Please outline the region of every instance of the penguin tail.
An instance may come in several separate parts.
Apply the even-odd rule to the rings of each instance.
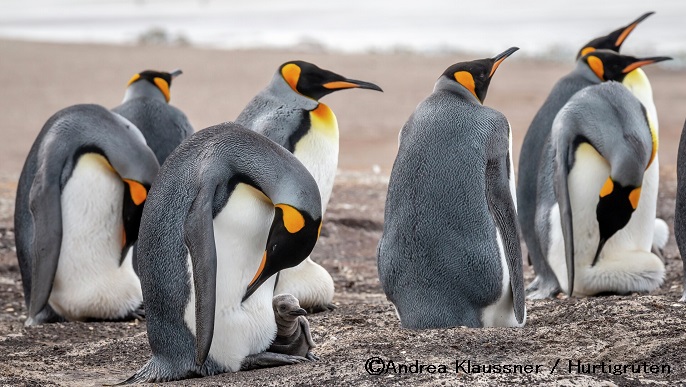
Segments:
[[[193,371],[189,371],[184,373],[178,372],[178,368],[168,366],[163,364],[154,357],[153,357],[138,371],[133,375],[124,381],[115,385],[123,385],[144,383],[166,382],[196,377],[199,375]]]

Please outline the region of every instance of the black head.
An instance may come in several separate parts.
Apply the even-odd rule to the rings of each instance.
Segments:
[[[512,47],[493,58],[482,59],[457,63],[449,67],[442,75],[452,81],[455,81],[467,89],[482,103],[485,99],[490,81],[497,68],[504,60],[518,49],[517,47]]]
[[[622,44],[637,25],[654,13],[655,12],[649,12],[644,14],[628,25],[620,28],[606,35],[594,39],[584,45],[577,55],[577,59],[589,53],[599,49],[606,49],[619,52]]]
[[[380,87],[372,83],[347,78],[327,70],[322,69],[313,64],[299,60],[285,63],[279,68],[279,72],[283,78],[294,91],[307,97],[317,100],[330,93],[339,90],[354,88],[358,88],[382,91]]]
[[[163,94],[168,103],[170,99],[170,87],[173,79],[183,73],[179,68],[170,73],[151,70],[146,70],[135,75],[128,82],[127,86],[139,81],[146,81],[157,87]]]
[[[657,57],[637,58],[630,56],[622,55],[610,50],[596,50],[586,55],[580,59],[590,68],[601,81],[613,81],[622,82],[628,73],[640,67],[650,64],[673,59],[670,57]]]
[[[243,302],[247,299],[269,278],[281,270],[296,266],[302,262],[311,252],[318,238],[321,227],[321,218],[313,219],[308,213],[286,204],[276,204],[275,209],[275,215],[268,236],[266,248],[259,269],[250,283],[243,298]]]
[[[596,210],[596,214],[599,227],[600,239],[598,248],[592,264],[594,266],[606,241],[618,231],[625,227],[629,221],[639,202],[641,191],[641,187],[625,186],[608,177],[599,194],[600,198]]]

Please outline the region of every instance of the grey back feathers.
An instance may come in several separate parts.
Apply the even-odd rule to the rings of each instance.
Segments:
[[[309,112],[318,106],[318,102],[293,91],[279,71],[277,71],[268,86],[255,96],[237,118],[235,122],[264,135],[293,153],[295,145],[300,138],[296,134],[300,130],[303,136],[309,128]]]
[[[127,89],[125,98],[121,105],[114,108],[113,111],[125,117],[138,127],[145,137],[147,144],[154,152],[160,164],[164,162],[170,153],[187,137],[193,133],[193,129],[185,114],[177,108],[168,104],[162,92],[153,84],[145,80],[141,80],[130,85]]]
[[[140,134],[127,121],[98,105],[77,105],[60,110],[48,120],[41,130],[28,155],[19,180],[15,211],[15,228],[18,257],[21,269],[26,303],[34,313],[47,305],[59,255],[62,236],[60,198],[61,192],[71,175],[79,156],[85,153],[98,153],[105,157],[122,179],[131,179],[146,186],[150,185],[158,169],[158,164],[153,154],[140,138]],[[33,294],[32,287],[34,291],[40,287],[40,294]],[[45,282],[37,285],[36,280]]]
[[[495,110],[481,105],[471,93],[459,84],[440,78],[433,93],[419,105],[402,129],[398,154],[392,170],[385,210],[384,232],[378,247],[378,270],[384,291],[396,307],[404,328],[433,328],[463,325],[473,327],[482,326],[481,310],[500,298],[503,286],[503,270],[496,236],[497,230],[502,235],[515,302],[515,313],[520,323],[524,316],[524,294],[521,259],[515,210],[509,187],[509,125],[504,116]]]
[[[674,224],[674,231],[680,254],[684,263],[684,284],[686,284],[686,121],[683,127],[678,150],[677,165],[677,183],[676,204]],[[684,286],[684,292],[680,302],[686,302],[686,286]]]

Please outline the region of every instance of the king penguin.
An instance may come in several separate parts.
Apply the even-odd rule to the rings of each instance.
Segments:
[[[265,352],[276,336],[277,329],[272,304],[276,272],[298,264],[308,256],[315,244],[321,227],[321,201],[316,181],[292,154],[263,136],[232,123],[224,123],[194,133],[171,154],[161,168],[151,190],[142,216],[138,246],[140,276],[146,307],[147,328],[152,357],[139,371],[125,382],[159,382],[306,361],[303,357]]]
[[[677,182],[676,203],[674,225],[674,233],[683,263],[684,271],[683,281],[684,285],[683,295],[679,302],[686,302],[686,121],[683,127],[678,150],[677,163]]]
[[[119,319],[137,317],[143,300],[139,280],[133,269],[130,248],[137,238],[140,218],[149,187],[159,168],[158,162],[137,128],[124,118],[98,105],[77,105],[60,110],[46,122],[30,150],[19,179],[15,209],[15,236],[25,298],[28,309],[27,326],[64,320]]]
[[[266,88],[253,98],[236,119],[237,123],[264,135],[290,151],[302,162],[317,182],[322,198],[322,213],[324,213],[330,197],[337,168],[339,147],[339,131],[336,117],[331,109],[318,100],[333,91],[355,88],[368,89],[382,91],[380,87],[372,83],[347,78],[303,61],[291,61],[281,65]],[[334,290],[333,280],[327,271],[308,257],[303,263],[294,268],[282,271],[278,279],[276,294],[287,293],[294,295],[299,301],[302,307],[314,312],[331,309]]]
[[[170,73],[147,70],[134,75],[130,80],[122,104],[112,110],[128,119],[142,132],[148,145],[154,152],[161,166],[167,157],[183,140],[194,132],[192,127],[184,113],[176,107],[170,105],[170,88],[173,79],[183,73],[179,69]]]
[[[543,158],[555,116],[568,100],[577,92],[583,88],[609,80],[621,81],[628,89],[633,91],[639,100],[647,106],[649,117],[653,117],[650,111],[655,111],[649,84],[636,81],[638,78],[648,80],[637,71],[642,66],[665,58],[641,58],[625,57],[607,49],[591,50],[586,47],[587,54],[579,59],[574,70],[558,81],[544,103],[535,116],[524,138],[520,153],[517,188],[519,219],[523,236],[527,246],[530,261],[534,267],[536,278],[528,288],[530,298],[543,298],[554,297],[560,290],[553,273],[545,260],[541,247],[547,241],[542,241],[536,230],[536,209],[540,206],[539,199],[538,186],[541,174],[552,173],[552,167]],[[659,172],[654,165],[649,173],[652,179],[658,178]],[[655,114],[653,118],[655,131],[657,135],[657,119]],[[607,70],[622,65],[626,67]]]
[[[661,260],[651,252],[658,186],[647,183],[646,172],[657,154],[657,138],[645,108],[635,96],[618,82],[607,82],[586,88],[574,95],[558,114],[553,123],[549,151],[544,157],[554,159],[554,182],[539,181],[541,191],[553,196],[556,202],[547,212],[548,244],[544,252],[562,290],[570,295],[586,296],[609,292],[613,293],[648,292],[660,286],[664,278],[664,266]]]
[[[517,327],[524,325],[526,318],[524,284],[514,196],[514,174],[511,155],[511,132],[509,122],[500,112],[482,105],[491,79],[499,65],[518,48],[514,47],[492,58],[454,64],[443,73],[436,83],[433,93],[419,105],[401,131],[399,151],[391,173],[386,204],[383,234],[378,246],[378,268],[380,280],[388,299],[394,304],[403,327],[417,329],[463,326],[474,327],[500,326]]]

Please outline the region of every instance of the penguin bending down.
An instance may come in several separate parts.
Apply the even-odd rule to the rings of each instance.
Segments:
[[[275,340],[269,347],[268,351],[278,353],[294,355],[304,357],[310,360],[318,360],[317,356],[309,351],[316,346],[311,335],[308,319],[304,316],[308,313],[301,308],[298,299],[289,294],[280,294],[273,297],[273,307],[276,319],[277,328],[277,332]]]
[[[624,86],[616,82],[609,82],[586,88],[574,95],[554,120],[548,156],[554,159],[554,180],[539,181],[539,192],[554,197],[555,203],[537,216],[537,227],[547,228],[548,246],[542,247],[563,291],[571,295],[587,296],[607,292],[619,293],[648,292],[660,286],[664,278],[664,265],[658,257],[651,253],[658,187],[645,173],[657,154],[657,138],[645,108]]]
[[[185,114],[174,106],[169,105],[170,97],[170,88],[172,80],[183,72],[179,69],[170,73],[147,70],[133,76],[129,82],[124,99],[121,105],[111,110],[126,118],[139,128],[145,137],[148,145],[154,152],[161,166],[168,156],[183,140],[194,132]]]
[[[395,306],[403,327],[417,329],[462,326],[474,327],[495,326],[524,326],[526,316],[521,254],[514,199],[514,173],[511,160],[511,130],[507,119],[499,112],[482,105],[492,76],[503,60],[518,49],[514,47],[493,58],[459,63],[450,66],[437,81],[433,93],[420,104],[402,129],[400,147],[391,174],[385,210],[384,231],[378,247],[378,268],[380,280],[387,297]]]
[[[145,300],[148,337],[153,357],[134,375],[125,382],[160,382],[260,367],[288,364],[308,360],[302,357],[265,352],[276,335],[277,329],[272,305],[275,277],[277,271],[300,264],[315,246],[321,225],[321,199],[316,183],[308,172],[292,154],[263,136],[233,123],[224,123],[200,131],[189,137],[166,159],[151,190],[142,216],[138,246],[140,279]]]
[[[264,135],[293,153],[303,164],[313,176],[318,185],[322,198],[322,213],[324,213],[332,191],[337,168],[339,147],[339,134],[337,120],[332,110],[325,104],[317,100],[334,91],[355,88],[383,91],[376,84],[347,78],[303,61],[291,61],[280,66],[267,87],[254,97],[236,119],[237,123]],[[280,273],[275,293],[292,293],[299,301],[303,308],[316,312],[331,309],[334,291],[333,280],[327,271],[308,257],[304,262],[293,268],[285,270]]]
[[[674,224],[674,232],[682,260],[684,263],[684,290],[680,302],[686,302],[686,121],[682,130],[678,151],[677,166],[677,183],[676,204]]]
[[[98,105],[75,105],[59,111],[46,122],[30,150],[19,179],[15,208],[15,237],[25,299],[28,310],[27,326],[59,321],[97,319],[113,320],[137,317],[142,301],[140,284],[132,266],[130,248],[137,238],[140,218],[149,187],[160,166],[138,129],[124,118]]]
[[[608,81],[622,82],[647,108],[648,116],[653,122],[654,133],[657,137],[657,118],[649,112],[654,110],[651,90],[639,85],[646,85],[647,79],[637,72],[641,66],[670,59],[666,57],[637,58],[621,55],[609,50],[594,50],[578,60],[575,70],[557,82],[547,99],[532,121],[523,142],[519,164],[518,199],[519,220],[532,264],[536,273],[536,278],[528,288],[530,298],[544,298],[553,297],[561,291],[555,275],[550,267],[544,251],[548,243],[548,235],[541,235],[540,230],[535,224],[539,222],[537,212],[541,207],[547,210],[552,204],[552,198],[542,198],[539,185],[542,180],[552,181],[553,166],[551,158],[544,156],[551,149],[549,139],[553,121],[559,111],[575,93],[587,87]],[[653,165],[648,173],[651,180],[659,178],[659,169]],[[539,201],[548,199],[543,204]]]

